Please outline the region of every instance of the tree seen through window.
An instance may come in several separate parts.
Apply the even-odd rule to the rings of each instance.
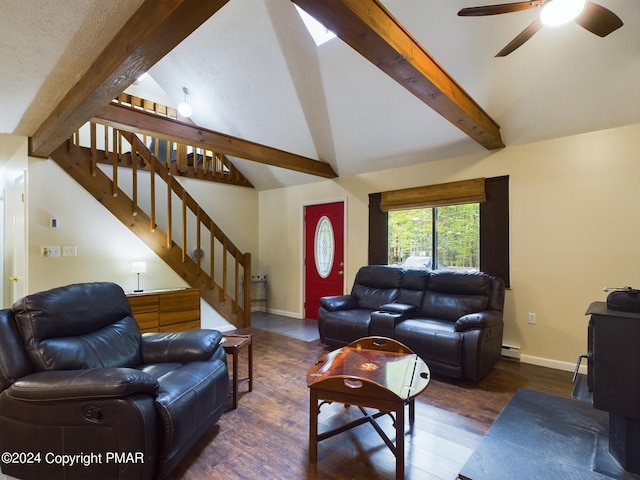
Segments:
[[[389,264],[401,264],[407,267],[445,268],[465,270],[479,270],[480,257],[479,244],[479,203],[440,207],[388,211],[388,251]]]

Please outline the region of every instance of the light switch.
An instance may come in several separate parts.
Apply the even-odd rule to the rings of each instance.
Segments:
[[[77,256],[77,246],[73,245],[75,246],[63,246],[62,249],[62,255],[65,257],[70,257]]]

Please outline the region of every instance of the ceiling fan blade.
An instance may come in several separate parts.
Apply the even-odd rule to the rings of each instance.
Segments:
[[[513,3],[490,5],[484,6],[463,8],[458,12],[458,16],[483,16],[510,13],[534,8],[544,3],[544,0],[531,0],[529,1],[522,1]]]
[[[541,19],[538,17],[526,28],[499,52],[494,56],[499,57],[504,57],[518,48],[533,36],[537,31],[541,29],[543,25]]]
[[[605,37],[606,36],[623,25],[622,20],[614,13],[608,9],[600,5],[590,2],[586,2],[584,9],[580,15],[575,20],[576,23],[592,33],[601,37]]]

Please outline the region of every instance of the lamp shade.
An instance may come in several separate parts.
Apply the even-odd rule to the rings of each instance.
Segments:
[[[186,102],[182,102],[178,107],[178,111],[182,117],[189,117],[191,116],[193,112],[192,108],[190,104]]]
[[[146,272],[146,262],[142,261],[133,261],[131,264],[131,271],[134,273],[142,273]]]

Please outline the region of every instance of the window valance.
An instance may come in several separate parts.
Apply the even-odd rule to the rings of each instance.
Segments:
[[[486,202],[485,184],[485,178],[477,178],[475,179],[458,181],[432,185],[382,192],[380,202],[380,209],[385,212],[392,210],[432,207],[464,204],[471,203],[482,203]]]

